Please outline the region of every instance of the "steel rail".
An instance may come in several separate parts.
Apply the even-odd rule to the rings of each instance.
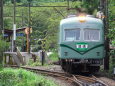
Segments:
[[[103,82],[102,81],[97,79],[95,76],[91,77],[89,77],[78,75],[74,75],[73,77],[79,81],[80,84],[81,82],[82,86],[109,86],[107,85]]]
[[[79,75],[75,75],[76,77],[80,79],[87,80],[89,82],[95,83],[96,82],[93,78],[84,76]]]
[[[105,86],[109,86],[103,82],[93,75],[92,74],[93,79],[94,79],[99,82],[103,84]]]
[[[71,74],[68,74],[64,72],[62,72],[50,71],[42,69],[30,67],[21,66],[21,68],[25,69],[29,69],[38,71],[42,72],[40,71],[46,72],[50,72],[60,74],[69,76]]]
[[[84,83],[80,81],[75,77],[77,76],[73,75],[73,78],[78,82],[80,86],[82,86],[82,83]]]

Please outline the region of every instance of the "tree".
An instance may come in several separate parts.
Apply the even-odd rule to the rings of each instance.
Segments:
[[[115,14],[115,10],[113,9],[115,9],[115,5],[114,0],[109,0],[109,7],[108,5],[109,9],[109,35],[108,35],[110,39],[112,44],[115,46],[115,17],[114,19]]]
[[[0,71],[2,69],[3,63],[3,52],[8,49],[9,43],[5,42],[2,38],[2,36],[0,36]]]
[[[96,10],[98,9],[99,4],[99,0],[84,0],[78,1],[74,0],[73,4],[74,3],[76,3],[75,9],[76,7],[78,9],[79,7],[79,10],[83,11],[89,14],[93,14],[95,11]],[[93,3],[94,3],[94,4],[93,5]]]

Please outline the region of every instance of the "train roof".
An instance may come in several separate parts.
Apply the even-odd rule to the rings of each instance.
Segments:
[[[60,25],[67,24],[71,24],[75,23],[76,25],[76,23],[81,24],[81,23],[90,24],[103,24],[103,21],[101,19],[87,16],[85,18],[85,22],[80,22],[80,20],[79,16],[75,16],[71,17],[64,19],[61,20]]]

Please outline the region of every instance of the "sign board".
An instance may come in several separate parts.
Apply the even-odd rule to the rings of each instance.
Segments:
[[[5,37],[6,37],[9,35],[7,34],[2,35]]]
[[[24,33],[17,33],[16,36],[24,36]]]

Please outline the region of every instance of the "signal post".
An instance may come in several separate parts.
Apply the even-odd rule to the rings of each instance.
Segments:
[[[30,52],[30,33],[32,33],[32,28],[27,27],[25,30],[26,36],[26,50],[29,54]]]

